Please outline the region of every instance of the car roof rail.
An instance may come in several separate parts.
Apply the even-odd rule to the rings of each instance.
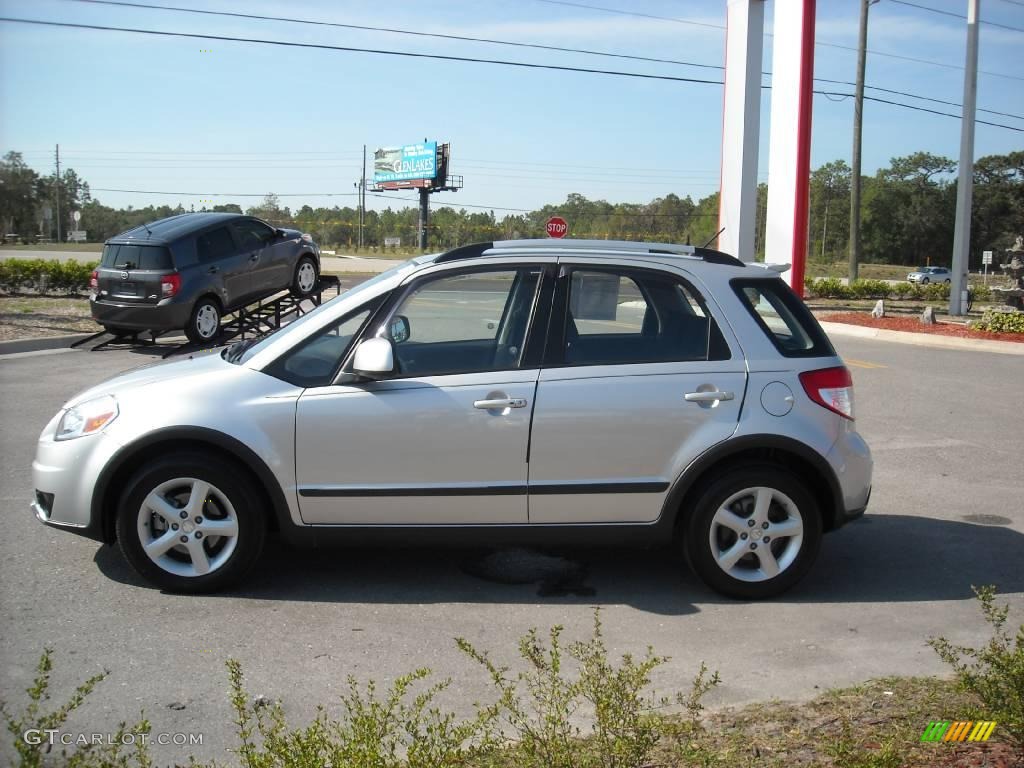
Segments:
[[[484,254],[484,252],[493,248],[494,244],[490,242],[483,242],[464,245],[445,252],[438,256],[432,263],[436,264],[463,259],[476,258]]]
[[[549,238],[551,239],[538,239],[506,240],[465,245],[446,252],[434,259],[435,264],[464,259],[475,258],[485,255],[507,255],[530,250],[592,252],[631,254],[660,255],[702,260],[708,263],[742,267],[747,265],[733,256],[717,250],[689,245],[632,241]]]

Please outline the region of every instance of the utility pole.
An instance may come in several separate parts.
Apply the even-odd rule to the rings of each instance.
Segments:
[[[855,89],[853,143],[851,162],[851,196],[849,246],[849,282],[857,280],[861,249],[860,231],[861,211],[861,154],[864,90],[866,63],[866,52],[869,6],[879,0],[861,0],[856,84]]]
[[[359,235],[359,242],[361,248],[365,243],[364,229],[365,221],[366,195],[366,146],[364,143],[363,150],[362,173],[360,187]]]
[[[961,131],[960,155],[958,169],[957,200],[952,261],[952,279],[949,304],[949,314],[955,316],[964,315],[967,287],[967,275],[970,246],[970,228],[972,211],[974,135],[976,103],[979,26],[978,20],[980,0],[968,0],[967,17],[967,37]]]
[[[57,242],[60,243],[62,239],[61,224],[60,191],[60,181],[61,177],[60,170],[59,145],[57,143],[55,152],[56,164],[56,181],[55,185],[56,197],[56,211],[57,233]]]

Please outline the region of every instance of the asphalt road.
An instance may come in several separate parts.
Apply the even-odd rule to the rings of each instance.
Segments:
[[[231,656],[242,661],[251,693],[282,700],[297,723],[312,716],[319,702],[336,716],[346,676],[384,681],[423,664],[454,680],[444,700],[467,711],[471,701],[489,698],[485,673],[461,656],[452,639],[461,635],[505,661],[514,662],[516,639],[530,628],[564,624],[571,639],[589,632],[593,606],[600,606],[611,651],[642,653],[648,643],[673,659],[655,675],[659,692],[685,688],[702,660],[721,672],[723,684],[708,700],[713,704],[812,696],[821,689],[884,675],[945,673],[925,640],[940,633],[957,642],[980,643],[985,637],[970,585],[996,583],[1014,608],[1013,621],[1024,621],[1024,506],[1021,502],[1020,458],[1024,453],[1019,403],[1021,363],[1017,356],[951,351],[841,338],[835,341],[854,372],[859,427],[877,458],[874,491],[868,517],[826,538],[819,562],[801,586],[772,602],[748,604],[719,599],[683,570],[673,552],[558,552],[586,570],[579,591],[542,596],[536,583],[508,584],[480,578],[478,553],[468,551],[373,549],[302,554],[273,546],[245,587],[228,594],[195,598],[163,594],[140,583],[115,550],[38,524],[29,514],[30,468],[37,433],[64,401],[83,387],[151,359],[132,352],[46,353],[0,358],[3,533],[0,542],[0,700],[22,703],[36,659],[47,644],[56,650],[55,701],[88,676],[106,668],[112,672],[72,720],[67,731],[107,732],[144,711],[157,731],[203,733],[199,756],[225,758],[233,742],[224,661]],[[164,746],[156,752],[160,761],[186,760],[182,749]]]

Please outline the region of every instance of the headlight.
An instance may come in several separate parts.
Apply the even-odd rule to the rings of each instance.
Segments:
[[[59,421],[55,435],[55,440],[67,440],[99,432],[115,419],[119,412],[115,398],[108,395],[84,402],[67,410]]]

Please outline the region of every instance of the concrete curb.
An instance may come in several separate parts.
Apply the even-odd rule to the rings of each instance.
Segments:
[[[1024,343],[979,339],[973,339],[882,329],[843,323],[821,321],[820,324],[827,334],[863,338],[944,349],[1016,355],[1024,356]]]
[[[19,339],[0,342],[0,356],[4,355],[45,350],[68,348],[77,341],[87,338],[93,334],[81,333],[83,334],[66,335]]]

